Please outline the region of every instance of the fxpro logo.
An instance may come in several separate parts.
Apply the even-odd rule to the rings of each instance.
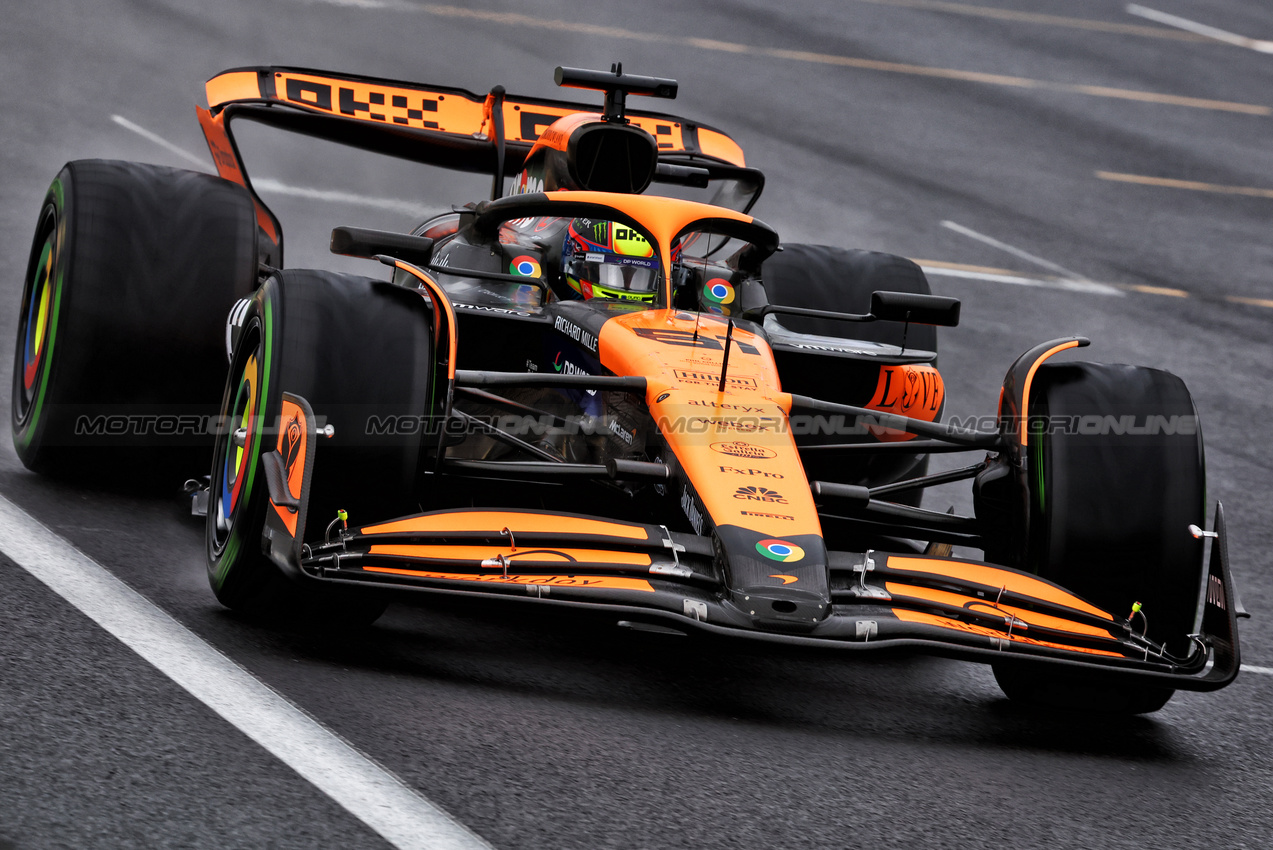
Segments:
[[[721,473],[776,479],[783,479],[785,476],[779,473],[752,468],[745,468],[722,465],[718,467]]]

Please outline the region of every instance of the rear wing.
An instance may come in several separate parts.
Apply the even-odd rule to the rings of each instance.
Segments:
[[[408,160],[463,171],[492,174],[496,181],[495,197],[502,194],[502,179],[520,173],[524,160],[541,133],[558,118],[581,112],[598,112],[596,105],[506,94],[500,85],[484,96],[460,89],[305,69],[273,66],[231,69],[212,78],[205,84],[210,110],[198,109],[200,120],[221,176],[252,189],[230,130],[230,121],[240,118]],[[628,109],[627,118],[655,138],[661,163],[692,166],[709,171],[709,179],[732,182],[729,191],[749,209],[764,184],[762,173],[746,166],[742,149],[729,135],[706,125],[664,113]],[[281,249],[281,231],[275,218],[257,198],[258,222]]]

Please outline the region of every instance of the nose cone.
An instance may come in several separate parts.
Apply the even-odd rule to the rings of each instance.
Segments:
[[[728,601],[758,627],[795,632],[811,630],[830,613],[831,605],[825,543],[819,535],[794,535],[783,538],[766,537],[758,532],[735,526],[721,526],[716,530],[717,560],[725,576]]]

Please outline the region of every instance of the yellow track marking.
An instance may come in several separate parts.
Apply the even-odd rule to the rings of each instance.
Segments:
[[[547,20],[512,12],[497,12],[442,4],[423,4],[404,7],[395,5],[387,8],[408,8],[443,17],[481,21],[528,28],[650,43],[679,44],[703,50],[760,56],[816,64],[1019,88],[1030,88],[1091,96],[1264,116],[1273,115],[1273,107],[1102,86],[1058,83],[1016,76],[884,61],[822,53],[751,45],[711,39],[659,34],[564,20]],[[328,0],[342,5],[341,0]]]
[[[1187,298],[1192,296],[1188,291],[1174,288],[1153,286],[1149,285],[1120,285],[1120,288],[1145,294],[1158,295],[1172,297]]]
[[[1273,299],[1265,299],[1236,296],[1225,296],[1225,300],[1234,303],[1267,308],[1273,308]]]
[[[1153,186],[1226,194],[1234,194],[1254,197],[1273,198],[1273,189],[1251,187],[1231,186],[1194,181],[1101,171],[1096,171],[1095,176],[1103,180]]]
[[[1174,95],[1090,85],[1044,84],[1048,88],[1065,91],[1070,91],[1100,97],[1138,101],[1264,116],[1273,115],[1273,107]]]
[[[1136,36],[1195,42],[1208,42],[1212,40],[1198,34],[1164,27],[1127,24],[1028,12],[936,0],[858,0],[878,5],[902,7],[1019,22]]]

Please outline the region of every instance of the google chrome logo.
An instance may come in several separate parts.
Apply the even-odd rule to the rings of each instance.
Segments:
[[[541,272],[540,264],[532,257],[525,255],[514,258],[510,264],[509,273],[523,276],[536,277],[540,276]]]
[[[734,301],[735,295],[735,290],[728,282],[720,278],[714,278],[706,283],[704,287],[704,295],[709,301],[721,304],[727,305]]]
[[[803,559],[805,552],[801,547],[787,541],[779,539],[767,539],[759,541],[756,545],[756,550],[763,556],[771,560],[787,563],[795,562]]]

